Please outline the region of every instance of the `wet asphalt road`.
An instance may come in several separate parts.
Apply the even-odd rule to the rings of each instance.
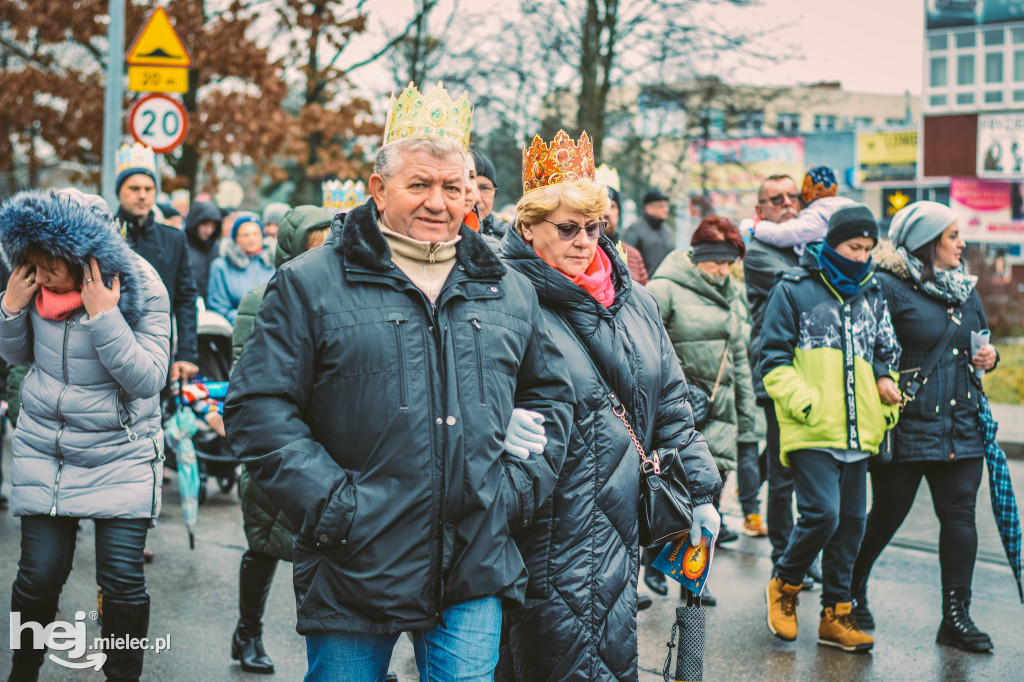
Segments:
[[[766,627],[763,590],[770,571],[768,540],[744,537],[716,554],[709,586],[719,600],[719,606],[707,609],[707,636],[704,662],[706,680],[1024,680],[1024,611],[994,535],[985,488],[979,499],[980,560],[975,573],[973,615],[995,642],[995,655],[971,655],[933,643],[940,616],[938,561],[932,549],[938,531],[925,490],[920,492],[915,508],[898,537],[899,545],[888,548],[875,568],[869,598],[878,623],[875,651],[867,655],[852,655],[816,645],[819,590],[802,595],[798,615],[803,629],[796,643],[786,643],[771,636]],[[301,680],[306,668],[304,640],[295,632],[294,603],[290,582],[290,566],[280,565],[270,597],[263,640],[278,669],[273,677],[244,674],[229,657],[229,640],[237,618],[237,573],[244,542],[236,492],[220,493],[211,482],[209,501],[200,508],[200,528],[196,550],[189,551],[174,480],[165,489],[163,514],[148,543],[157,555],[146,571],[153,604],[150,637],[171,635],[171,650],[147,655],[144,679],[166,681],[266,679]],[[641,681],[660,680],[669,632],[678,603],[674,593],[639,615]],[[75,611],[95,609],[93,527],[86,521],[80,530],[74,569],[62,597],[61,612],[70,621]],[[19,521],[5,512],[0,513],[0,583],[6,596],[18,565]],[[417,679],[409,640],[401,638],[391,664],[402,680]],[[101,680],[102,674],[91,671],[71,671],[47,661],[40,680]],[[5,650],[0,658],[0,680],[9,672],[9,619],[0,617],[0,638]],[[731,483],[723,506],[728,523],[739,527],[738,509]],[[1010,462],[1017,491],[1024,490],[1024,462]],[[100,635],[98,625],[87,621],[89,638]],[[3,468],[9,472],[9,450]]]

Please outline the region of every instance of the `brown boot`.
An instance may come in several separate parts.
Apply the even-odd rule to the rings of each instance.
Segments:
[[[798,602],[797,595],[803,587],[799,584],[793,585],[784,583],[779,577],[773,577],[766,588],[766,598],[768,610],[767,619],[769,629],[776,636],[787,641],[795,640],[798,632],[796,609]]]
[[[819,644],[836,647],[845,651],[859,653],[868,651],[873,648],[874,639],[861,629],[852,613],[852,602],[837,603],[834,607],[825,607],[819,627]]]

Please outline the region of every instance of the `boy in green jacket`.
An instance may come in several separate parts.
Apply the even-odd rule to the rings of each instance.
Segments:
[[[798,267],[784,272],[769,296],[763,329],[762,371],[764,386],[774,402],[780,426],[781,461],[792,469],[800,517],[766,591],[769,630],[786,641],[797,638],[796,603],[804,575],[817,554],[822,551],[822,610],[818,643],[853,652],[870,651],[874,640],[860,629],[852,613],[851,572],[865,526],[867,458],[876,453],[886,431],[894,426],[898,417],[899,392],[895,383],[900,351],[885,300],[873,275],[870,253],[878,240],[878,226],[868,207],[856,203],[836,210],[830,219],[824,242],[808,246]]]

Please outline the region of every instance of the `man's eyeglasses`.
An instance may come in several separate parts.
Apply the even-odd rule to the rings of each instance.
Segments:
[[[784,205],[788,199],[789,202],[794,204],[799,205],[800,195],[795,193],[793,194],[788,194],[780,193],[780,194],[765,198],[760,200],[761,203],[770,203],[774,206],[779,207]]]
[[[608,223],[604,221],[599,221],[588,224],[584,226],[569,222],[563,223],[555,223],[547,219],[542,220],[556,226],[559,238],[566,241],[570,241],[576,238],[576,237],[581,230],[585,230],[588,238],[593,241],[598,239],[607,227]]]

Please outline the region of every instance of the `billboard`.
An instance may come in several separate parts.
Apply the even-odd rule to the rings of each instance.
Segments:
[[[857,133],[857,184],[865,182],[915,180],[917,175],[918,141],[918,134],[916,129],[869,133]]]
[[[687,152],[688,186],[691,191],[696,191],[704,186],[712,192],[756,192],[764,178],[776,174],[788,174],[798,182],[804,172],[804,139],[800,137],[774,138],[713,139],[708,141],[706,151],[701,143],[691,144]],[[702,185],[702,175],[707,172],[706,185]]]
[[[1015,179],[1024,178],[1024,112],[996,114],[982,114],[978,115],[977,176],[981,178],[1001,179]]]
[[[1024,4],[1019,0],[926,0],[926,28],[929,30],[1013,21],[1024,21]]]
[[[962,236],[965,241],[988,243],[1021,243],[1024,239],[1024,220],[1016,218],[1013,203],[1014,183],[964,178],[952,178],[950,188],[950,207],[958,216]]]

